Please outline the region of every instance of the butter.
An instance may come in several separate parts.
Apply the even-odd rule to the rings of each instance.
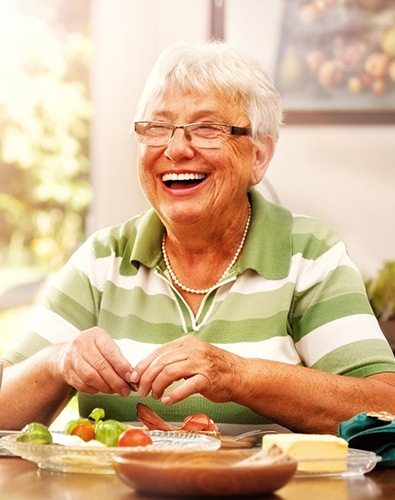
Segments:
[[[280,434],[267,434],[262,437],[262,447],[265,449],[275,444],[289,457],[296,460],[298,464],[297,470],[305,472],[322,473],[334,473],[346,471],[347,465],[348,442],[343,439],[333,435],[323,434]]]

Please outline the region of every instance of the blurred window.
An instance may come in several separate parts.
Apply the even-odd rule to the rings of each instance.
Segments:
[[[0,311],[30,298],[25,286],[38,282],[63,263],[85,237],[85,222],[91,199],[89,148],[90,123],[92,110],[89,85],[92,50],[92,41],[90,31],[90,0],[0,0]],[[17,295],[19,285],[26,293]],[[6,308],[1,306],[4,295]],[[11,300],[13,288],[15,300]]]

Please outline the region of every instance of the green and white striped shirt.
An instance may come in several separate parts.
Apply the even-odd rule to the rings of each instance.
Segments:
[[[345,245],[332,230],[317,220],[304,216],[292,215],[286,208],[267,202],[256,190],[250,192],[252,217],[249,231],[241,257],[227,277],[205,297],[196,317],[169,280],[161,252],[161,241],[164,228],[156,213],[151,210],[120,225],[97,232],[82,245],[53,281],[45,301],[32,316],[27,329],[16,338],[4,355],[11,363],[21,361],[49,344],[72,341],[81,331],[99,325],[111,335],[134,365],[159,345],[190,332],[217,346],[242,356],[274,360],[339,374],[361,377],[378,373],[395,371],[394,356],[380,329],[369,304],[361,276],[347,254]],[[108,418],[130,421],[136,420],[135,407],[137,401],[142,401],[170,421],[181,421],[189,414],[205,412],[216,422],[265,423],[266,419],[248,409],[233,403],[215,404],[198,395],[168,407],[148,397],[143,399],[133,393],[128,397],[79,394],[80,412],[86,416],[94,407],[104,407]]]

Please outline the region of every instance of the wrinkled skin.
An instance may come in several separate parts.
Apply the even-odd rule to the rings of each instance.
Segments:
[[[59,370],[60,374],[67,383],[79,391],[93,394],[99,391],[108,394],[117,393],[124,396],[130,395],[130,388],[125,381],[129,379],[132,370],[132,366],[122,354],[118,346],[105,331],[98,327],[84,331],[74,341],[69,344],[65,345],[60,354],[59,365]]]
[[[79,334],[72,342],[53,345],[40,351],[35,355],[20,363],[14,365],[5,361],[4,378],[0,394],[0,427],[8,429],[21,429],[26,423],[37,421],[49,425],[69,401],[71,388],[91,394],[102,392],[108,394],[116,393],[122,396],[129,396],[131,389],[128,382],[133,368],[120,351],[117,345],[103,329],[95,327]],[[20,394],[25,395],[21,399]],[[8,401],[7,405],[2,401]],[[7,411],[2,410],[7,407]]]
[[[145,396],[150,392],[155,399],[161,398],[165,390],[173,381],[183,379],[184,383],[172,391],[172,402],[179,401],[192,394],[199,393],[213,402],[224,402],[233,400],[234,387],[239,379],[238,368],[244,363],[243,358],[218,348],[192,335],[186,336],[168,343],[156,350],[136,366],[136,371],[141,374],[138,391],[140,395]]]

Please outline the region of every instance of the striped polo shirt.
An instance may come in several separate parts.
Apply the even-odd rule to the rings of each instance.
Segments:
[[[71,341],[82,331],[97,325],[109,332],[133,365],[161,344],[191,333],[217,346],[242,356],[274,360],[338,374],[361,377],[395,370],[394,356],[379,327],[367,298],[362,277],[348,256],[345,245],[334,232],[324,224],[310,217],[292,214],[286,209],[265,200],[255,189],[249,193],[252,207],[252,218],[242,254],[230,273],[204,299],[196,316],[171,283],[161,254],[161,243],[164,227],[158,216],[152,209],[120,225],[99,231],[91,236],[77,251],[52,282],[43,304],[37,307],[24,331],[16,337],[3,356],[11,362],[18,362],[50,344]],[[205,413],[218,422],[262,424],[268,421],[249,409],[234,403],[212,403],[197,394],[177,404],[166,406],[150,397],[142,398],[134,393],[127,398],[111,395],[89,395],[80,393],[79,397],[80,413],[85,416],[95,407],[105,407],[107,417],[127,421],[136,420],[136,402],[142,401],[170,421],[179,421],[194,413]]]

